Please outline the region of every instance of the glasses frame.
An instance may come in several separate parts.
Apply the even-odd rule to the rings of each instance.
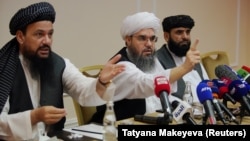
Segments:
[[[148,40],[152,43],[156,43],[158,39],[158,37],[154,35],[150,37],[148,37],[144,35],[132,35],[129,37],[134,37],[140,42],[145,42],[143,43],[148,42]]]

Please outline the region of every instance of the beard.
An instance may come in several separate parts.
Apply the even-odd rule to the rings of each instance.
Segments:
[[[45,46],[40,47],[34,52],[32,52],[28,50],[24,50],[23,53],[24,57],[28,59],[30,62],[30,66],[31,72],[35,73],[34,74],[44,71],[47,67],[51,65],[50,59],[49,59],[51,56],[51,49],[50,47],[45,45]],[[49,48],[49,54],[47,58],[40,57],[38,53],[39,49],[43,49],[41,48]]]
[[[134,47],[130,47],[129,49],[128,47],[128,58],[132,61],[130,62],[134,63],[137,67],[138,68],[144,72],[149,72],[153,70],[154,70],[155,66],[155,60],[156,54],[154,50],[151,55],[145,56],[143,56],[143,54],[138,53]],[[149,49],[144,49],[147,50]]]
[[[169,50],[175,54],[176,56],[181,57],[186,56],[186,54],[190,47],[191,43],[190,41],[185,41],[188,43],[181,45],[181,43],[178,43],[174,41],[170,38],[169,42],[168,43]]]

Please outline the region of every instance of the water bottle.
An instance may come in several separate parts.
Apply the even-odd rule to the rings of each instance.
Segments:
[[[185,83],[186,85],[183,97],[183,101],[185,101],[191,105],[193,104],[193,97],[191,87],[191,82],[190,81],[186,81]]]
[[[108,101],[106,105],[106,111],[104,115],[103,122],[103,141],[117,141],[117,129],[115,125],[116,119],[115,113],[113,107],[113,101]]]

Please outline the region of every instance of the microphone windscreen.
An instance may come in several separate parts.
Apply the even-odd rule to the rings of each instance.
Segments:
[[[215,75],[220,79],[227,78],[232,80],[236,80],[239,79],[237,75],[234,73],[236,72],[234,72],[229,68],[227,67],[229,66],[222,65],[218,65],[215,69]]]
[[[200,102],[203,103],[207,100],[211,100],[213,99],[212,95],[212,91],[210,87],[205,83],[201,83],[203,82],[199,83],[199,86],[198,84],[196,91],[197,89],[197,95]]]
[[[248,90],[245,84],[240,80],[236,80],[232,81],[229,85],[228,90],[229,88],[229,92],[236,101],[238,101],[243,97],[241,96],[246,96],[248,92]]]
[[[245,70],[243,69],[239,69],[237,72],[237,73],[241,78],[245,78],[249,73]]]
[[[226,86],[225,82],[221,80],[217,79],[213,79],[212,82],[213,80],[214,85],[218,87],[218,88]]]
[[[212,91],[212,93],[214,93],[218,94],[219,92],[219,91],[218,87],[213,86],[211,87],[210,87]]]
[[[154,82],[155,88],[155,90],[154,88],[156,96],[159,97],[162,91],[166,91],[169,95],[170,91],[170,85],[166,77],[164,76],[159,76],[155,78],[155,84]]]
[[[173,109],[177,109],[176,108],[179,104],[180,103],[176,100],[174,100],[171,105],[172,105]]]
[[[224,95],[224,94],[228,93],[228,87],[224,86],[223,86],[219,88],[219,92],[218,95],[220,99],[222,99]]]
[[[250,73],[250,67],[243,65],[242,68],[243,69]]]

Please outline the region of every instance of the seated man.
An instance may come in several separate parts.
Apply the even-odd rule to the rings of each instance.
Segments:
[[[164,69],[168,69],[173,68],[177,66],[181,66],[186,60],[186,56],[188,55],[190,49],[191,41],[191,29],[192,29],[194,25],[194,21],[190,16],[186,15],[176,15],[174,16],[170,16],[165,18],[162,23],[162,27],[164,32],[164,38],[166,42],[161,48],[157,50],[157,56]],[[190,81],[191,83],[191,88],[193,96],[193,101],[195,105],[199,104],[200,103],[196,92],[197,85],[203,80],[205,79],[209,79],[206,71],[201,63],[197,63],[191,71],[187,73],[180,79],[177,82],[178,87],[177,92],[171,94],[173,95],[181,99],[182,99],[184,93],[185,87],[185,81]],[[198,113],[196,114],[200,114],[202,113]]]
[[[86,77],[80,73],[79,69],[72,64],[69,59],[64,58],[52,51],[53,34],[54,32],[53,24],[55,20],[55,12],[54,8],[50,3],[44,2],[39,2],[19,10],[12,18],[9,25],[11,34],[15,36],[0,49],[0,140],[16,141],[23,140],[41,140],[53,135],[64,128],[67,113],[63,101],[63,93],[67,93],[81,104],[86,106],[100,105],[106,102],[102,98],[106,91],[110,89],[105,86],[114,76],[122,72],[125,67],[121,64],[115,64],[121,56],[117,56],[108,62],[102,70],[101,75],[98,80]]]
[[[154,91],[154,79],[158,76],[165,76],[169,81],[171,85],[171,90],[175,92],[175,86],[174,82],[179,79],[185,74],[191,71],[196,63],[199,63],[200,57],[195,48],[198,42],[196,42],[190,51],[185,62],[180,66],[172,69],[166,70],[162,67],[156,56],[155,44],[157,40],[157,32],[160,27],[160,20],[152,13],[144,12],[140,12],[126,17],[123,22],[120,30],[122,38],[125,42],[125,46],[117,53],[123,55],[118,64],[123,64],[126,66],[126,70],[114,78],[113,81],[116,87],[114,94],[113,100],[115,101],[114,108],[117,120],[133,117],[134,115],[139,114],[151,113],[158,109],[162,109],[161,103],[159,98],[155,96]],[[106,109],[106,105],[102,105],[97,107],[97,111],[92,118],[91,122],[95,122],[102,123],[104,114]],[[169,95],[169,99],[172,100],[178,98]]]

